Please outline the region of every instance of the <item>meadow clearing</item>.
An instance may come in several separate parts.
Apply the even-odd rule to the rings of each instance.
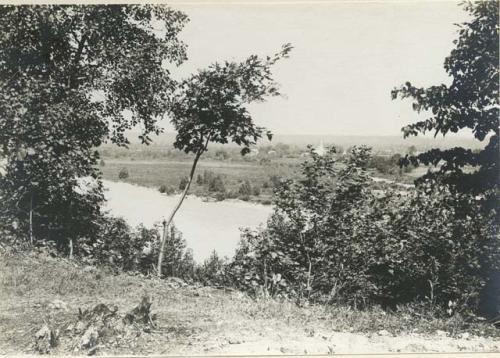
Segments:
[[[238,198],[243,200],[267,204],[271,203],[273,188],[277,179],[293,176],[298,171],[298,160],[280,160],[279,162],[267,165],[262,165],[252,162],[237,162],[206,160],[202,160],[198,165],[195,178],[206,176],[206,171],[212,176],[219,176],[222,180],[225,194],[223,198]],[[172,187],[175,191],[179,191],[179,184],[188,174],[192,164],[190,161],[168,160],[139,160],[103,158],[105,165],[100,167],[104,179],[118,182],[120,170],[125,167],[128,172],[128,177],[121,180],[128,183],[158,189],[163,185]],[[190,194],[202,197],[211,196],[221,192],[220,188],[211,191],[208,183],[201,183],[195,180],[190,189]],[[251,184],[250,193],[240,194],[240,187],[246,180]]]

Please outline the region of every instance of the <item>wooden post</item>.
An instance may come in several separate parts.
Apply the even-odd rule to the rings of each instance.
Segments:
[[[69,240],[69,259],[72,260],[73,258],[73,239],[71,238],[67,239]]]
[[[33,233],[33,194],[31,194],[30,198],[30,202],[29,221],[29,229],[30,245],[33,246],[33,240],[34,242]]]

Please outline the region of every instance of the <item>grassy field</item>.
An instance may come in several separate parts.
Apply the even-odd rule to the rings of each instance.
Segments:
[[[112,274],[104,270],[80,266],[74,262],[37,253],[10,253],[0,249],[0,344],[0,354],[33,354],[34,335],[44,323],[60,330],[59,343],[50,354],[86,354],[81,350],[75,350],[75,340],[68,333],[68,322],[75,321],[79,307],[83,310],[101,303],[117,307],[119,312],[124,312],[136,305],[144,294],[151,295],[153,304],[152,309],[158,316],[154,330],[137,331],[134,336],[119,340],[108,336],[100,337],[97,354],[249,354],[302,354],[306,353],[389,352],[498,351],[500,344],[498,337],[500,331],[484,324],[469,325],[457,318],[437,319],[416,314],[412,310],[403,308],[394,314],[375,308],[363,312],[341,307],[319,306],[299,307],[294,302],[270,299],[253,299],[242,293],[207,287],[191,286],[176,287],[168,280],[161,280],[125,274]],[[52,302],[62,302],[56,307]]]
[[[248,180],[253,188],[259,188],[259,195],[251,195],[246,199],[256,202],[269,203],[272,193],[272,177],[290,177],[298,170],[298,162],[291,160],[284,160],[270,165],[261,165],[254,163],[219,161],[202,161],[198,164],[194,181],[190,189],[191,193],[200,196],[211,195],[206,184],[198,185],[195,180],[198,175],[203,175],[206,170],[222,177],[228,196],[243,198],[238,192],[239,188],[244,181]],[[115,181],[119,180],[119,173],[122,168],[127,168],[129,175],[124,181],[130,183],[153,188],[158,188],[162,185],[171,186],[178,191],[181,179],[189,174],[192,163],[187,161],[143,161],[121,160],[104,158],[105,165],[100,167],[104,179]]]
[[[273,178],[289,178],[296,177],[300,171],[300,164],[304,158],[280,158],[262,166],[259,162],[202,160],[198,164],[194,180],[190,189],[190,193],[201,197],[217,197],[218,192],[211,192],[207,184],[198,184],[196,179],[198,175],[202,176],[208,171],[221,176],[226,190],[222,198],[235,198],[265,204],[271,204],[273,189]],[[104,179],[112,181],[122,180],[128,183],[159,189],[161,185],[180,191],[179,186],[181,180],[189,174],[192,163],[188,161],[180,161],[140,160],[108,158],[104,157],[104,166],[100,167]],[[405,184],[412,184],[415,179],[426,172],[427,168],[417,168],[410,172],[399,175],[383,174],[374,169],[370,169],[370,175]],[[249,181],[253,191],[258,190],[258,196],[254,192],[250,195],[242,195],[239,191],[240,187],[244,181]],[[119,179],[119,173],[123,168],[127,169],[129,176],[125,179]]]

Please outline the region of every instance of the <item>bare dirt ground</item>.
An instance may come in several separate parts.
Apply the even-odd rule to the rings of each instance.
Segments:
[[[404,313],[389,314],[379,310],[361,312],[347,309],[319,306],[299,307],[293,302],[264,299],[255,300],[240,292],[211,288],[190,286],[176,280],[158,280],[124,274],[114,275],[92,268],[83,268],[65,260],[27,256],[21,258],[2,255],[0,263],[0,354],[34,354],[34,334],[45,324],[59,331],[59,342],[49,353],[54,354],[87,354],[66,334],[68,323],[75,320],[79,308],[84,309],[101,303],[118,308],[119,312],[126,312],[138,304],[144,294],[152,296],[152,309],[157,315],[155,328],[137,331],[125,337],[100,338],[96,355],[127,354],[153,355],[158,354],[192,355],[197,354],[307,354],[453,352],[500,352],[499,334],[494,328],[478,326],[468,331],[455,327],[453,319],[446,321],[427,319],[416,321]]]

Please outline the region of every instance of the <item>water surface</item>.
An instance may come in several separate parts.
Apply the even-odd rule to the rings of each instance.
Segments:
[[[240,228],[245,227],[255,228],[262,223],[265,223],[272,210],[272,206],[267,206],[235,200],[216,202],[207,202],[198,197],[188,196],[184,201],[174,220],[175,225],[183,234],[188,246],[192,249],[195,260],[202,261],[209,256],[214,249],[222,256],[232,256],[240,237]],[[179,195],[169,196],[160,193],[156,190],[122,182],[115,182],[104,180],[105,194],[107,200],[106,209],[115,216],[123,217],[130,225],[135,226],[141,223],[149,228],[156,222],[160,222],[169,214],[177,202]]]

